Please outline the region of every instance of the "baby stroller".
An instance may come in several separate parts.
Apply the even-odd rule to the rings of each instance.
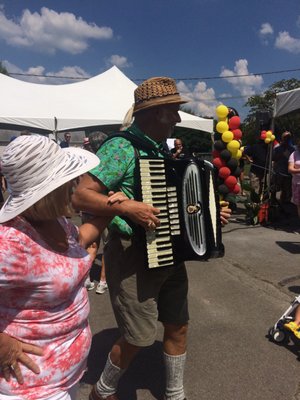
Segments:
[[[287,329],[284,325],[294,320],[294,316],[296,308],[299,306],[300,302],[300,295],[294,299],[288,308],[275,324],[275,325],[270,328],[269,331],[269,339],[276,343],[281,344],[287,343],[292,334],[291,330]],[[292,335],[293,339],[297,339],[296,336]]]

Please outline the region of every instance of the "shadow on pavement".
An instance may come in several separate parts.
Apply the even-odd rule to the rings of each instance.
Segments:
[[[293,241],[276,241],[275,243],[280,247],[291,254],[300,254],[300,241],[297,242]]]
[[[137,395],[136,393],[138,389],[149,390],[154,399],[161,400],[163,397],[165,381],[165,376],[163,360],[162,342],[156,341],[152,346],[142,349],[136,357],[120,381],[118,392],[118,396],[119,400],[137,400]],[[88,359],[88,369],[81,380],[81,384],[86,384],[93,385],[98,380],[106,362],[107,356],[113,345],[119,337],[119,331],[116,329],[107,329],[98,333],[93,336],[91,348]]]
[[[295,286],[289,286],[288,289],[289,291],[297,295],[299,295],[300,293],[300,286],[293,285]]]

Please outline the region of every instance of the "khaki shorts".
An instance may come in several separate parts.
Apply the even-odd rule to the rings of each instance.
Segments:
[[[155,340],[157,333],[157,320],[167,324],[184,325],[189,321],[187,298],[188,286],[188,280],[185,265],[181,264],[173,267],[148,270],[145,265],[145,254],[140,242],[135,241],[134,239],[121,237],[117,234],[110,234],[104,249],[104,253],[106,265],[106,276],[113,308],[120,331],[128,343],[141,347],[152,345]]]

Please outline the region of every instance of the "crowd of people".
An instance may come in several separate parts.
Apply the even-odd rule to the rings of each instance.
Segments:
[[[252,190],[263,200],[265,192],[269,191],[274,199],[283,207],[292,203],[297,207],[298,215],[300,218],[300,171],[299,152],[300,144],[299,137],[293,140],[292,135],[289,131],[285,131],[280,135],[278,143],[274,146],[271,144],[266,144],[264,140],[260,139],[253,145],[246,146],[243,152],[246,162],[250,163],[249,177]],[[271,176],[268,183],[267,175]],[[268,157],[271,157],[271,164]],[[272,146],[271,152],[269,152],[271,146]]]
[[[91,343],[91,333],[88,322],[89,306],[87,290],[93,282],[89,278],[90,268],[96,257],[101,236],[104,242],[101,274],[97,290],[108,289],[120,336],[109,352],[102,374],[91,390],[89,400],[117,400],[118,382],[140,350],[153,344],[157,334],[157,320],[163,324],[163,356],[165,368],[165,400],[186,400],[184,388],[184,371],[187,354],[187,336],[189,316],[188,303],[188,279],[185,263],[179,262],[168,268],[161,268],[154,271],[147,269],[145,254],[140,235],[141,229],[152,232],[160,225],[160,209],[135,199],[135,159],[139,156],[180,159],[191,156],[178,137],[174,140],[174,151],[168,152],[164,141],[172,136],[175,125],[180,121],[179,106],[187,101],[179,95],[174,79],[165,77],[148,79],[140,84],[134,92],[133,122],[124,131],[144,146],[137,147],[133,141],[121,136],[108,137],[100,132],[90,135],[81,148],[70,146],[71,133],[66,132],[61,143],[39,135],[22,135],[14,139],[5,149],[1,164],[1,185],[4,191],[9,184],[9,195],[0,212],[0,400],[7,400],[75,400],[78,384],[85,370]],[[294,202],[299,202],[298,212],[300,217],[300,141],[295,152],[284,144],[287,135],[283,135],[281,147],[273,154],[279,173],[283,171],[283,157],[288,160],[288,173],[292,174],[292,194]],[[261,190],[261,170],[258,166],[265,147],[257,147],[244,151],[252,162],[251,170],[257,191]],[[81,212],[82,224],[78,227],[71,222],[72,208]],[[221,223],[226,225],[232,211],[225,205],[220,212]]]

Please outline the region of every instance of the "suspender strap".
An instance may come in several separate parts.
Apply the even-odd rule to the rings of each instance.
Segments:
[[[112,134],[102,142],[101,146],[108,141],[109,141],[113,138],[117,137],[118,138],[123,138],[129,141],[137,152],[138,153],[135,152],[136,156],[140,156],[139,151],[141,150],[146,152],[150,156],[156,156],[156,158],[159,153],[160,154],[165,158],[166,158],[170,157],[167,152],[166,150],[157,148],[157,147],[149,142],[140,137],[133,134],[127,131],[122,131]]]

